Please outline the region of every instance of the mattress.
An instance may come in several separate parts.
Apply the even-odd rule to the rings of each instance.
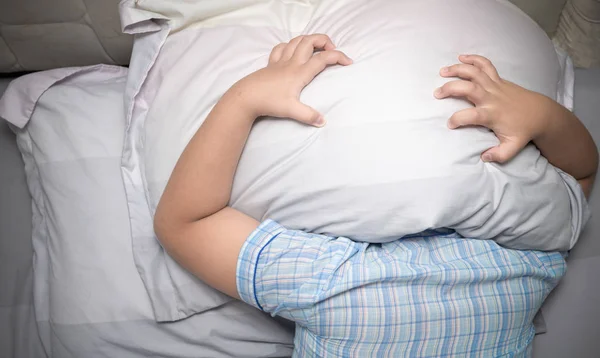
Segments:
[[[4,121],[0,121],[0,288],[0,342],[0,357],[45,357],[38,334],[33,313],[31,264],[32,260],[31,235],[31,200],[26,186],[22,160],[16,146],[15,137]],[[546,328],[544,334],[537,335],[534,344],[534,357],[545,358],[561,358],[567,356],[596,358],[600,347],[597,337],[597,324],[600,320],[600,310],[596,307],[600,299],[600,287],[596,284],[600,266],[600,220],[593,216],[579,242],[568,258],[568,272],[558,287],[550,296],[542,308]],[[577,69],[576,74],[575,97],[575,112],[591,131],[596,142],[600,144],[600,123],[598,116],[600,109],[600,69],[590,70]],[[600,187],[596,187],[590,202],[593,214],[600,212]],[[0,77],[0,95],[10,80]]]

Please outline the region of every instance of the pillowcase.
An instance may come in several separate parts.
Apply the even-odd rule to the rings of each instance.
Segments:
[[[266,65],[272,47],[299,34],[325,33],[354,60],[353,66],[328,68],[303,91],[301,100],[324,114],[329,124],[319,130],[290,120],[262,118],[254,125],[236,173],[230,205],[257,219],[272,218],[290,228],[373,242],[384,242],[438,227],[452,228],[467,238],[492,239],[512,249],[567,250],[574,245],[589,214],[585,198],[575,179],[551,166],[532,144],[507,165],[482,163],[480,153],[499,142],[492,132],[482,128],[447,129],[446,121],[454,112],[472,105],[461,99],[435,100],[432,91],[446,81],[437,74],[442,66],[456,63],[460,53],[477,53],[492,59],[502,77],[571,106],[573,68],[563,55],[559,58],[550,40],[535,23],[508,1],[336,1],[317,1],[276,1],[261,5],[264,11],[250,11],[246,8],[184,26],[178,20],[172,29],[168,13],[185,13],[174,3],[169,12],[153,13],[146,8],[124,7],[122,15],[127,31],[138,33],[132,60],[127,93],[130,127],[123,162],[129,177],[128,193],[147,202],[152,215],[180,153],[223,93],[236,81]],[[141,245],[147,249],[133,252],[147,288],[161,286],[155,277],[143,273],[161,266],[171,280],[173,292],[165,291],[153,297],[154,310],[175,306],[178,312],[190,307],[168,299],[189,284],[176,276],[181,269],[163,253],[151,232],[133,233],[134,246]]]
[[[27,181],[33,202],[34,296],[35,313],[42,341],[48,356],[107,357],[136,357],[159,356],[163,357],[234,356],[238,357],[283,356],[291,354],[292,334],[268,316],[240,302],[221,299],[218,308],[183,321],[164,326],[156,322],[148,295],[133,262],[130,223],[126,196],[121,175],[121,158],[126,125],[123,101],[127,69],[113,66],[78,67],[29,74],[13,81],[0,101],[0,116],[12,123],[25,164]],[[152,226],[152,221],[138,222],[134,225]]]

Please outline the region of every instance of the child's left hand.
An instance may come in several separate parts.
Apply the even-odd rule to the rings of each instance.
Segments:
[[[542,135],[547,124],[547,111],[552,108],[553,100],[538,93],[528,90],[513,83],[502,79],[494,66],[487,58],[475,55],[462,55],[458,57],[462,63],[442,68],[439,73],[443,77],[458,77],[462,79],[448,82],[434,92],[435,97],[439,99],[450,97],[463,97],[473,103],[475,107],[462,110],[455,113],[448,121],[448,128],[453,129],[469,125],[475,125],[487,127],[493,131],[500,141],[498,146],[489,149],[482,154],[482,161],[504,163],[516,156],[529,142]]]

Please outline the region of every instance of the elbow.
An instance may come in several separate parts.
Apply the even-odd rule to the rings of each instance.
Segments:
[[[589,200],[591,195],[594,184],[596,177],[596,173],[593,174],[585,178],[579,179],[578,182],[579,183],[584,194],[587,200],[588,199]]]
[[[163,247],[168,251],[178,247],[182,242],[189,230],[190,226],[194,222],[187,221],[179,215],[176,211],[169,207],[160,204],[159,202],[153,221],[153,229],[157,238]]]
[[[165,215],[164,211],[160,210],[160,204],[153,219],[153,227],[155,234],[160,242],[165,246],[170,241],[173,236],[172,231],[173,233],[173,225],[171,220],[168,215]]]
[[[159,241],[162,241],[162,238],[165,237],[166,230],[165,227],[164,220],[161,215],[156,214],[154,217],[153,223],[153,227],[155,235],[158,237]]]
[[[600,159],[598,148],[594,145],[593,148],[590,163],[591,161],[591,164],[588,177],[595,177],[598,171]]]

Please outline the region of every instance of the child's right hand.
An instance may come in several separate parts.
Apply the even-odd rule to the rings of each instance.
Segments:
[[[279,44],[272,50],[267,67],[251,74],[236,83],[230,90],[255,117],[264,116],[269,116],[294,119],[307,124],[319,127],[325,125],[325,120],[319,112],[299,101],[300,92],[320,73],[328,66],[338,64],[346,66],[352,64],[352,60],[342,52],[335,50],[335,46],[327,35],[319,34],[299,36],[286,43]],[[315,53],[316,49],[324,51]]]

